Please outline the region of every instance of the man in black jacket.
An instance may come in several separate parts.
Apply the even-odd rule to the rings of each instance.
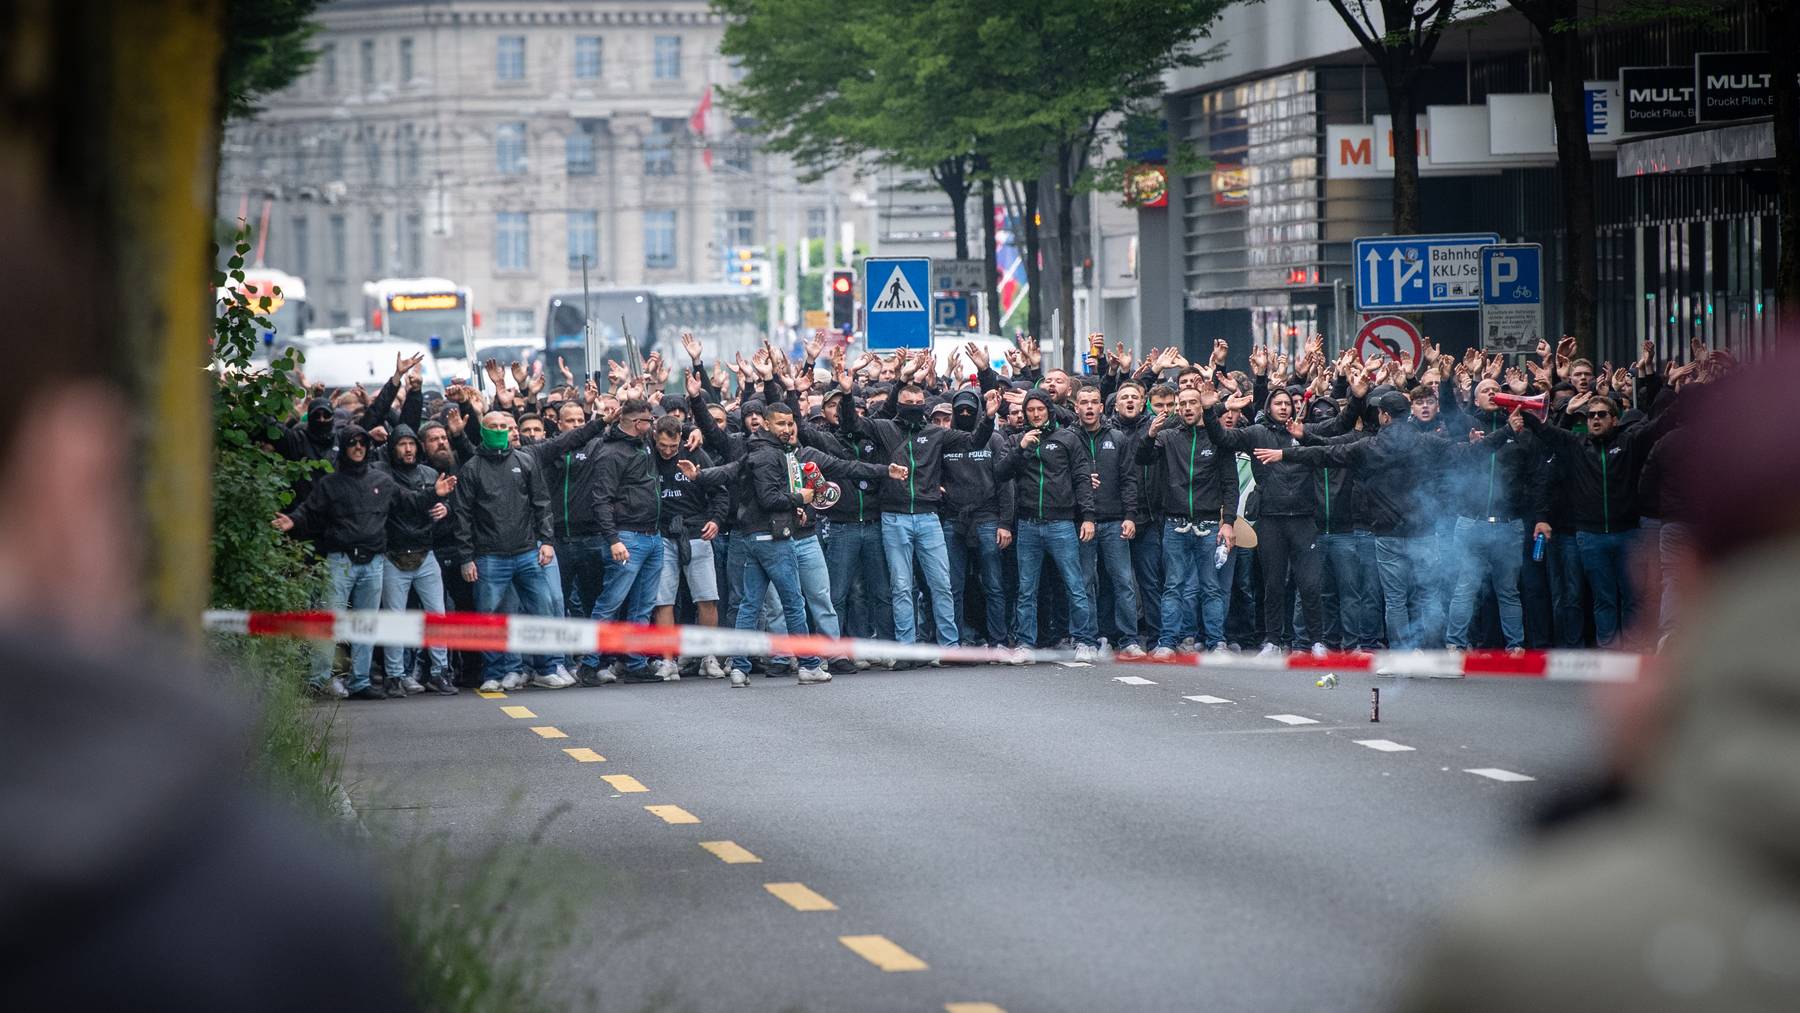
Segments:
[[[649,623],[662,577],[664,542],[660,531],[661,493],[659,474],[649,440],[652,422],[650,404],[639,397],[622,402],[616,423],[606,431],[594,463],[592,507],[598,532],[609,548],[601,591],[592,613],[592,619]],[[671,672],[652,672],[646,656],[630,654],[609,674],[598,673],[598,656],[583,658],[579,676],[584,681],[613,681],[620,674],[635,682],[663,681]]]
[[[1133,522],[1134,534],[1129,542],[1132,567],[1136,581],[1136,598],[1139,623],[1137,643],[1147,649],[1158,642],[1160,630],[1160,607],[1162,583],[1162,549],[1159,510],[1163,478],[1159,464],[1137,464],[1137,450],[1147,437],[1148,428],[1154,416],[1148,409],[1145,389],[1133,379],[1120,384],[1113,398],[1113,424],[1125,438],[1125,459],[1135,471],[1137,486],[1135,509],[1128,519]],[[1167,400],[1172,411],[1173,391],[1167,390]]]
[[[421,510],[409,505],[396,506],[388,515],[387,543],[382,583],[382,609],[405,610],[410,595],[416,595],[424,612],[445,611],[445,594],[441,570],[433,552],[435,530],[448,516],[448,504],[437,500]],[[383,652],[385,680],[391,696],[397,687],[404,693],[422,693],[428,688],[441,695],[454,695],[458,692],[450,680],[448,652],[444,647],[431,647],[427,653],[430,661],[427,679],[421,684],[405,661],[413,650],[389,645]],[[400,422],[388,440],[386,468],[400,484],[417,493],[434,486],[439,472],[420,460],[420,443],[411,427]]]
[[[360,426],[348,425],[339,434],[339,453],[336,470],[315,480],[306,500],[290,513],[276,515],[273,524],[278,530],[312,536],[326,560],[329,583],[328,609],[374,610],[380,606],[390,510],[424,510],[459,487],[458,479],[449,475],[437,478],[429,489],[415,491],[396,480],[387,470],[370,467],[371,440]],[[342,690],[330,681],[331,645],[322,641],[314,656],[310,685],[315,694],[377,700],[387,695],[370,683],[373,644],[352,644],[350,681]]]
[[[1122,659],[1134,659],[1145,655],[1138,638],[1138,603],[1130,543],[1136,538],[1137,499],[1140,493],[1134,443],[1118,428],[1107,423],[1102,414],[1102,401],[1098,387],[1086,384],[1074,395],[1075,411],[1080,424],[1077,433],[1086,450],[1093,469],[1092,481],[1095,506],[1095,538],[1080,544],[1080,562],[1099,624]],[[1111,610],[1102,609],[1101,602],[1111,602]]]
[[[654,602],[653,618],[657,625],[674,625],[676,601],[684,579],[695,607],[698,626],[719,625],[717,574],[712,546],[722,529],[731,499],[723,486],[705,490],[687,476],[678,464],[684,460],[703,470],[714,463],[705,450],[684,450],[681,419],[673,415],[664,415],[652,427],[661,498],[659,526],[664,542],[662,566]],[[708,678],[723,678],[726,674],[716,658],[708,656],[701,660],[701,673]],[[663,678],[679,678],[679,666],[671,659],[660,659],[656,666]]]
[[[1003,581],[1002,552],[1012,544],[1015,521],[1013,483],[998,481],[994,469],[1004,454],[1007,441],[996,432],[984,447],[947,451],[943,456],[945,486],[942,519],[952,591],[963,624],[960,634],[961,641],[999,646],[1010,640],[1008,598]],[[947,412],[933,414],[934,423],[972,432],[983,412],[983,397],[971,389],[956,392]],[[965,589],[971,554],[977,565],[986,622],[978,634],[970,615]]]
[[[1493,379],[1482,379],[1475,390],[1476,415],[1458,412],[1445,423],[1451,433],[1472,427],[1513,433],[1498,449],[1463,460],[1445,476],[1444,489],[1454,505],[1456,518],[1451,559],[1440,563],[1453,574],[1454,583],[1447,612],[1445,646],[1462,650],[1472,646],[1471,630],[1482,592],[1490,587],[1497,600],[1501,630],[1507,650],[1520,650],[1525,645],[1524,622],[1519,580],[1527,531],[1548,523],[1550,470],[1543,467],[1541,443],[1523,433],[1523,421],[1515,411],[1510,419],[1491,400],[1499,385]]]
[[[1095,538],[1093,469],[1081,437],[1074,430],[1056,427],[1049,393],[1038,387],[1026,395],[1024,410],[1027,427],[1012,441],[995,474],[1002,481],[1016,481],[1018,590],[1014,628],[1020,662],[1039,636],[1038,590],[1046,554],[1059,571],[1069,600],[1070,628],[1078,661],[1091,661],[1096,657],[1097,635],[1088,584],[1082,574],[1080,545]]]
[[[879,480],[846,483],[838,501],[826,510],[823,538],[830,578],[834,610],[846,635],[894,640],[894,619],[886,557],[882,541],[881,489],[885,483]],[[826,394],[821,407],[826,426],[808,429],[833,440],[837,457],[858,461],[884,461],[886,454],[871,433],[854,428],[855,410],[851,393],[838,389]]]
[[[1177,395],[1174,414],[1160,414],[1151,422],[1137,451],[1138,465],[1160,465],[1164,479],[1161,508],[1164,561],[1160,633],[1154,657],[1171,658],[1178,648],[1190,651],[1201,636],[1207,649],[1220,649],[1224,639],[1228,588],[1217,557],[1220,545],[1229,553],[1234,539],[1232,523],[1237,517],[1239,482],[1234,456],[1217,448],[1207,433],[1198,389],[1183,387]]]
[[[545,568],[554,557],[549,499],[540,466],[532,455],[512,448],[509,433],[510,414],[492,410],[481,421],[479,451],[461,466],[451,508],[456,561],[464,580],[474,585],[477,611],[497,612],[508,588],[515,590],[523,614],[549,617],[552,599]],[[558,678],[545,655],[519,656],[509,652],[484,652],[483,692],[520,688],[527,681],[524,665],[533,668],[532,684],[544,688],[563,688],[571,683]]]

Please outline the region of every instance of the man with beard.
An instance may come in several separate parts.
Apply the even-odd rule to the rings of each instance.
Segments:
[[[1080,564],[1080,545],[1095,537],[1093,471],[1080,436],[1056,425],[1049,396],[1043,390],[1033,390],[1024,400],[1025,430],[1012,442],[995,475],[1000,481],[1016,480],[1019,579],[1014,628],[1019,650],[1014,663],[1023,663],[1028,648],[1039,639],[1038,591],[1045,555],[1049,556],[1061,576],[1069,601],[1071,635],[1076,642],[1076,661],[1092,661],[1097,655],[1094,615]]]
[[[1180,650],[1193,650],[1201,636],[1208,649],[1219,649],[1223,643],[1229,585],[1224,583],[1216,557],[1219,545],[1231,549],[1239,494],[1238,474],[1233,454],[1221,451],[1209,437],[1198,390],[1183,387],[1177,394],[1175,415],[1159,414],[1149,426],[1136,454],[1138,465],[1159,464],[1163,470],[1162,513],[1164,563],[1160,633],[1153,656],[1166,660]]]
[[[977,633],[964,595],[971,550],[978,570],[985,615],[985,643],[996,647],[1010,642],[1008,597],[1003,580],[1002,552],[1012,544],[1015,521],[1014,483],[997,481],[994,467],[1005,454],[1006,440],[996,431],[985,446],[944,453],[945,496],[942,518],[952,592],[962,619],[961,639],[966,643],[982,643],[984,637]],[[956,392],[946,412],[934,412],[932,422],[972,433],[983,412],[983,398],[970,389]],[[988,396],[998,403],[997,391]]]
[[[451,611],[471,612],[475,610],[474,585],[463,579],[460,566],[455,562],[455,524],[448,516],[445,521],[432,525],[432,550],[438,566],[446,603]],[[452,403],[444,421],[434,420],[425,422],[418,431],[424,460],[440,474],[457,474],[461,462],[453,446],[450,425],[462,426],[462,416]],[[479,651],[455,650],[450,653],[452,685],[476,686],[481,680],[482,659]],[[448,500],[445,506],[453,513],[456,505]]]
[[[277,530],[312,536],[326,560],[329,588],[326,608],[372,610],[380,606],[389,514],[392,509],[428,511],[436,501],[451,495],[459,484],[455,476],[438,476],[429,489],[417,491],[402,485],[387,470],[370,467],[371,440],[361,426],[349,425],[340,433],[337,469],[315,481],[306,500],[290,513],[277,513],[272,523]],[[341,688],[330,680],[332,645],[323,641],[316,650],[309,686],[316,695],[379,700],[386,695],[370,683],[373,645],[352,644],[350,682]]]
[[[660,488],[657,465],[649,443],[652,411],[648,402],[637,396],[622,401],[616,423],[605,432],[595,459],[591,505],[599,535],[608,548],[601,593],[592,611],[592,619],[649,623],[663,567],[664,540],[659,530]],[[647,657],[631,653],[602,673],[597,655],[583,658],[578,677],[587,683],[616,681],[620,674],[636,683],[679,679],[676,670],[652,672]]]
[[[1162,479],[1159,463],[1137,464],[1137,450],[1147,438],[1148,428],[1155,413],[1145,411],[1145,390],[1135,381],[1126,381],[1120,385],[1113,399],[1113,423],[1125,439],[1124,458],[1135,471],[1137,494],[1133,512],[1127,516],[1133,522],[1134,536],[1129,542],[1138,614],[1138,645],[1154,645],[1159,639],[1162,572],[1162,529],[1159,522]],[[1163,392],[1161,414],[1172,410],[1174,390],[1160,385],[1158,391]]]
[[[479,452],[459,468],[457,491],[450,507],[455,534],[454,558],[465,581],[474,584],[477,611],[497,612],[509,587],[516,593],[521,610],[528,615],[551,616],[551,597],[545,568],[554,557],[549,499],[540,466],[533,457],[511,446],[512,417],[503,411],[491,411],[481,420]],[[544,688],[562,688],[573,684],[552,671],[547,657],[484,651],[483,692],[517,689],[526,683],[525,665],[533,668],[532,684]]]
[[[1122,431],[1108,424],[1102,415],[1102,399],[1098,388],[1087,384],[1075,394],[1075,411],[1080,424],[1076,434],[1085,446],[1091,464],[1095,511],[1095,538],[1080,544],[1080,561],[1096,616],[1101,616],[1102,589],[1110,592],[1111,616],[1103,618],[1120,658],[1137,659],[1145,653],[1138,640],[1138,600],[1130,546],[1136,535],[1138,469],[1134,457],[1135,450]]]
[[[405,610],[410,594],[416,594],[424,612],[443,612],[445,601],[441,569],[433,552],[434,530],[448,515],[448,505],[438,500],[422,512],[402,506],[389,510],[386,557],[382,580],[382,609]],[[441,695],[455,695],[458,691],[450,681],[447,649],[434,646],[427,651],[430,663],[426,680],[421,684],[405,661],[411,650],[392,645],[383,646],[385,682],[390,696],[432,691]],[[439,471],[419,461],[419,440],[407,424],[397,424],[388,443],[386,469],[403,487],[416,493],[435,486]]]

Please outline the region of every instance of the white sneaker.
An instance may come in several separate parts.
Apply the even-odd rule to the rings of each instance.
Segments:
[[[827,683],[831,681],[832,677],[828,670],[822,666],[815,666],[801,667],[798,672],[796,682],[800,685]]]
[[[858,659],[853,662],[858,672],[866,671],[871,667],[869,661],[864,659]]]
[[[1032,649],[1023,646],[1012,648],[1008,661],[1010,665],[1019,666],[1031,664],[1034,659]]]
[[[1329,648],[1324,644],[1320,642],[1314,642],[1311,647],[1311,654],[1315,657],[1323,658],[1329,653]]]
[[[561,688],[566,688],[575,685],[576,680],[563,663],[558,662],[553,665],[551,676],[557,680]]]
[[[1173,648],[1166,646],[1159,646],[1150,652],[1150,657],[1157,660],[1166,660],[1175,657],[1176,653]]]
[[[747,688],[750,684],[749,678],[747,673],[734,667],[730,671],[729,675],[730,685],[733,688]]]
[[[490,693],[501,692],[501,682],[490,678],[481,683],[479,687],[479,692]]]
[[[1117,657],[1122,660],[1133,660],[1143,658],[1146,653],[1142,647],[1136,644],[1131,644],[1117,654]]]
[[[1217,658],[1229,658],[1239,653],[1233,646],[1225,643],[1221,643],[1205,653]]]
[[[1098,652],[1095,646],[1083,644],[1075,646],[1074,653],[1074,660],[1078,662],[1092,662],[1096,660],[1098,656]]]
[[[717,679],[724,678],[726,674],[716,657],[707,656],[702,659],[700,667],[700,672],[705,679]]]
[[[565,684],[561,682],[554,672],[548,673],[535,673],[530,676],[527,684],[535,688],[555,690],[565,688]]]
[[[512,672],[507,674],[500,680],[501,689],[508,691],[517,690],[526,684],[526,676],[521,672]]]
[[[1284,652],[1272,642],[1264,642],[1261,647],[1256,656],[1258,658],[1267,658],[1280,656]]]
[[[614,663],[603,667],[598,670],[598,676],[600,684],[604,685],[618,682],[619,663]]]
[[[655,674],[664,681],[679,681],[681,677],[678,663],[672,659],[663,658],[657,661],[655,665]]]

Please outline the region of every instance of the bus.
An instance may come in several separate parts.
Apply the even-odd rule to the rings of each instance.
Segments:
[[[258,350],[254,358],[265,361],[276,357],[287,345],[300,342],[312,321],[313,311],[307,300],[305,284],[301,278],[278,270],[263,268],[244,268],[245,280],[240,284],[232,280],[215,294],[222,304],[235,288],[249,296],[258,315],[266,317],[274,327],[259,334]],[[269,298],[270,306],[263,310],[259,304],[263,297]]]
[[[597,338],[606,361],[626,360],[623,327],[627,326],[641,356],[660,350],[676,378],[687,360],[679,342],[682,331],[691,331],[701,343],[706,361],[712,362],[741,353],[748,357],[759,347],[763,334],[758,312],[760,298],[738,286],[718,284],[684,284],[590,290],[585,303],[591,307]],[[558,356],[579,377],[605,366],[587,364],[585,331],[587,319],[582,290],[552,292],[549,301],[544,344],[547,368],[554,368]]]
[[[446,278],[387,278],[365,283],[363,287],[365,324],[371,331],[393,339],[415,342],[428,347],[435,359],[440,375],[449,378],[468,377],[470,368],[468,345],[480,323],[479,314],[473,312],[471,290]]]

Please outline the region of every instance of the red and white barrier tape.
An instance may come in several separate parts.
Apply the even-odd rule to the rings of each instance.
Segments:
[[[368,611],[273,613],[215,610],[204,613],[203,624],[208,631],[264,636],[285,636],[349,643],[544,654],[634,654],[658,656],[813,656],[959,663],[1013,661],[1012,650],[989,647],[944,647],[934,644],[783,634],[699,626],[664,626],[505,614]],[[1167,659],[1141,658],[1141,662],[1223,668],[1304,671],[1370,671],[1404,677],[1505,677],[1587,682],[1629,682],[1635,680],[1648,659],[1636,654],[1595,650],[1521,651],[1423,651],[1332,652],[1322,656],[1300,653],[1262,658],[1248,654],[1183,654]],[[1073,659],[1071,651],[1030,651],[1032,662],[1065,662]]]

